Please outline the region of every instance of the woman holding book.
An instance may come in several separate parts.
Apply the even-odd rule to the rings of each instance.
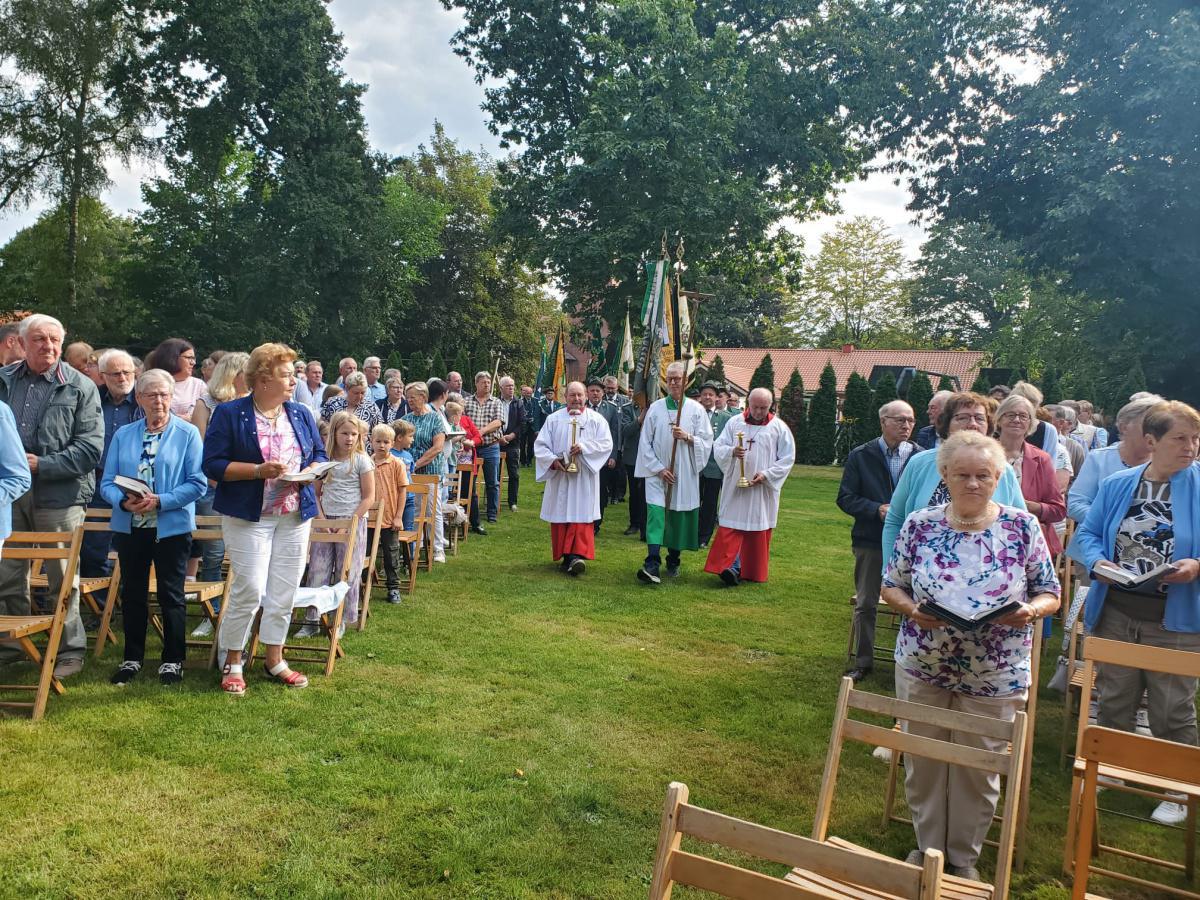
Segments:
[[[227,604],[222,616],[217,646],[227,654],[221,684],[224,691],[237,696],[246,692],[242,668],[242,654],[256,611],[261,607],[260,637],[265,647],[267,675],[289,688],[307,687],[307,677],[291,670],[281,656],[292,615],[292,602],[306,563],[310,521],[318,512],[313,480],[327,458],[313,414],[307,406],[290,401],[296,382],[294,371],[295,352],[284,344],[268,343],[254,348],[244,370],[250,395],[222,403],[213,412],[204,443],[203,472],[217,484],[213,507],[222,517],[222,530],[233,573]]]
[[[171,411],[176,380],[164,369],[149,369],[136,382],[135,397],[145,416],[118,429],[110,442],[100,489],[102,497],[112,505],[111,531],[121,567],[121,596],[125,642],[124,660],[110,681],[121,686],[135,678],[143,665],[148,618],[148,597],[151,565],[155,568],[156,592],[163,620],[163,645],[159,681],[167,685],[180,682],[186,650],[185,576],[191,549],[191,533],[195,526],[195,502],[205,494],[208,485],[201,468],[202,442],[197,428]]]
[[[921,704],[1009,720],[1022,708],[1029,688],[1033,621],[1054,614],[1059,605],[1059,584],[1037,519],[1027,511],[993,502],[993,495],[1009,463],[996,440],[971,430],[951,434],[936,452],[938,470],[949,494],[947,504],[914,510],[903,523],[885,571],[883,601],[905,617],[895,649],[896,697]],[[906,755],[906,789],[918,845],[908,859],[920,865],[925,850],[942,850],[950,873],[977,881],[976,863],[999,797],[999,776]],[[970,733],[956,733],[952,739],[964,745],[991,750],[1003,749],[1000,741]],[[947,730],[909,725],[911,733],[945,740],[951,737]]]
[[[1196,459],[1200,440],[1200,414],[1186,403],[1160,402],[1147,411],[1142,422],[1143,437],[1151,452],[1148,463],[1114,473],[1104,480],[1072,542],[1069,553],[1094,576],[1085,604],[1085,625],[1090,635],[1158,647],[1200,652],[1200,519],[1200,465]],[[1096,686],[1099,694],[1098,725],[1132,732],[1143,693],[1147,694],[1149,725],[1154,737],[1196,746],[1197,742],[1195,699],[1197,679],[1102,664],[1097,666]],[[1168,801],[1159,805],[1152,817],[1163,824],[1178,824],[1187,817],[1184,805]]]

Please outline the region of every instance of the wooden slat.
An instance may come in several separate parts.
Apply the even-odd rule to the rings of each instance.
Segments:
[[[1184,793],[1200,794],[1200,748],[1159,739],[1097,726],[1089,726],[1084,733],[1084,757],[1099,760],[1106,764],[1136,772],[1142,770],[1148,765],[1155,776],[1191,784],[1191,790]]]
[[[866,857],[848,850],[690,805],[681,805],[679,814],[678,830],[701,840],[731,848],[771,861],[817,871],[843,881],[902,896],[917,896],[921,881],[921,869],[896,860]]]
[[[1008,773],[1011,754],[966,747],[848,719],[844,726],[844,735],[849,738],[874,745],[888,747],[893,750],[912,754],[924,758],[1000,774]]]
[[[828,891],[812,889],[704,857],[681,851],[676,851],[671,854],[669,865],[669,876],[675,882],[710,891],[735,900],[818,900],[841,900],[838,895]]]
[[[1177,650],[1087,636],[1083,645],[1083,659],[1193,678],[1200,678],[1200,653],[1189,651]]]
[[[783,878],[787,882],[807,887],[814,890],[823,890],[840,897],[844,897],[848,900],[895,900],[895,896],[869,889],[846,884],[802,868],[795,868]]]
[[[947,900],[969,900],[973,898],[988,900],[993,896],[993,889],[991,885],[961,878],[943,873],[938,896]],[[830,836],[826,842],[834,846],[851,850],[866,857],[882,858],[894,862],[890,857],[847,840],[836,836]]]
[[[49,630],[53,622],[53,616],[46,616],[0,616],[0,637],[7,639],[14,639],[43,632]]]
[[[0,553],[0,558],[9,559],[37,560],[64,559],[70,559],[70,550],[66,548],[10,546],[7,539]]]
[[[964,731],[998,739],[1011,740],[1013,729],[1011,722],[995,718],[928,706],[868,692],[853,690],[850,694],[849,703],[850,707],[869,712],[885,715],[895,719],[918,722],[958,731]]]

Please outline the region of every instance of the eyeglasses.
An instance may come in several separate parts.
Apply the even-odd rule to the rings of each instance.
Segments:
[[[171,393],[167,392],[154,392],[150,393],[141,393],[139,396],[147,400],[168,401],[171,399]]]
[[[987,416],[983,414],[968,414],[964,413],[953,416],[952,421],[959,424],[969,424],[974,423],[987,425]]]
[[[1006,413],[1001,418],[1006,421],[1017,423],[1019,422],[1028,423],[1032,418],[1027,414],[1018,412],[1016,413]]]
[[[132,370],[119,370],[117,371],[112,371],[101,373],[107,377],[122,378],[132,378],[137,374]]]
[[[884,416],[885,420],[897,422],[904,424],[915,424],[915,419],[910,417]]]

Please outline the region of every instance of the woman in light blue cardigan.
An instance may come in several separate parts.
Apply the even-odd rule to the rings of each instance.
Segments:
[[[885,517],[882,540],[883,559],[886,565],[904,522],[910,514],[916,510],[946,503],[949,497],[937,466],[937,450],[929,450],[914,455],[907,464],[893,492]],[[972,392],[961,392],[949,397],[935,426],[941,440],[958,431],[972,430],[987,435],[994,433],[993,405],[987,398]],[[1010,464],[1003,473],[992,498],[998,504],[1023,510],[1027,508],[1018,482]]]
[[[121,595],[125,638],[124,662],[110,680],[122,686],[137,676],[143,664],[148,617],[148,596],[151,564],[155,567],[157,596],[163,619],[163,648],[159,676],[163,684],[177,684],[182,678],[182,666],[186,652],[184,583],[195,520],[195,502],[205,494],[208,485],[202,470],[202,442],[197,428],[170,412],[175,380],[165,370],[149,369],[138,379],[134,394],[146,417],[117,429],[110,444],[100,493],[113,507],[111,525],[122,571]],[[117,476],[140,480],[152,488],[148,497],[128,495],[115,481]]]
[[[31,485],[31,475],[27,459],[13,415],[7,404],[0,402],[0,548],[12,531],[11,507],[13,502],[27,492]]]

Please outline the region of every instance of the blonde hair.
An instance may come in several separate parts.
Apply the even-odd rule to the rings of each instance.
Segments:
[[[219,402],[223,402],[235,399],[237,395],[235,383],[237,374],[245,372],[246,367],[250,360],[250,355],[243,352],[224,353],[216,363],[208,383],[208,391],[211,397]]]
[[[961,452],[968,450],[981,452],[987,457],[999,479],[1008,464],[1005,451],[996,439],[974,431],[959,431],[946,438],[938,449],[937,463],[938,471],[944,478],[956,456]]]
[[[341,410],[335,413],[331,418],[329,425],[329,434],[326,440],[326,451],[330,459],[339,459],[335,455],[337,447],[337,436],[340,430],[347,426],[354,428],[356,436],[355,444],[351,447],[348,458],[352,458],[357,453],[365,453],[365,442],[366,424],[353,413],[345,410]]]
[[[462,415],[464,411],[464,406],[460,403],[452,400],[446,402],[445,409],[447,416],[454,415]]]
[[[395,429],[386,424],[381,423],[374,426],[371,430],[370,434],[373,441],[384,440],[394,442],[396,435]]]
[[[276,368],[285,363],[291,365],[297,358],[296,352],[286,345],[281,343],[264,343],[254,348],[251,352],[245,365],[244,370],[248,387],[253,390],[259,378],[272,376]]]
[[[415,426],[409,422],[402,419],[394,421],[391,425],[394,431],[396,438],[399,438],[415,434]]]
[[[339,386],[335,384],[330,384],[324,389],[322,396],[322,403],[326,402],[344,393],[343,389]]]

